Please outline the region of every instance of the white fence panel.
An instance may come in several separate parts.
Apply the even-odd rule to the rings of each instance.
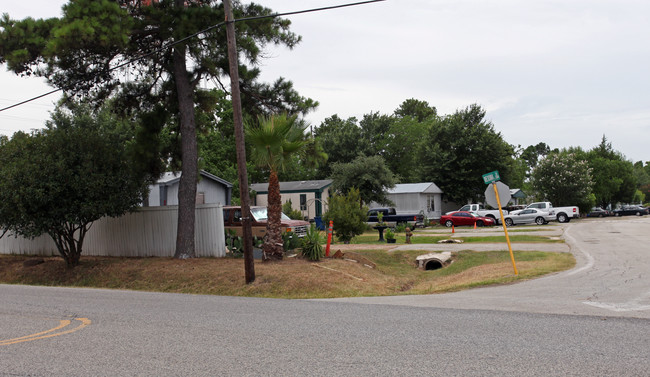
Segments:
[[[84,240],[82,255],[140,257],[170,257],[174,255],[176,239],[178,212],[178,206],[166,206],[162,207],[145,207],[136,212],[116,218],[103,218],[93,223]],[[195,249],[197,257],[222,257],[226,254],[222,206],[217,204],[197,205],[196,211],[195,234]],[[54,243],[49,235],[43,235],[33,240],[23,238],[10,235],[5,235],[0,241],[0,254],[9,254],[40,255],[46,256],[59,254]]]

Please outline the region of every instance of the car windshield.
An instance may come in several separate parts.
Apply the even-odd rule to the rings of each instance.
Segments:
[[[251,208],[251,212],[256,221],[266,221],[268,217],[267,212],[267,208],[265,207],[261,207],[259,208]],[[283,213],[281,215],[282,220],[290,220],[290,218]]]

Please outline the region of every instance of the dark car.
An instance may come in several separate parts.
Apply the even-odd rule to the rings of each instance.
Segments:
[[[603,209],[599,207],[595,207],[591,209],[591,210],[587,215],[587,217],[598,217],[603,218],[601,217],[606,217],[610,216],[610,212],[607,210]]]
[[[457,211],[441,216],[440,220],[440,224],[449,227],[456,226],[469,225],[474,226],[475,224],[480,227],[483,226],[494,226],[495,222],[492,218],[479,216],[471,212],[463,211]]]
[[[616,216],[637,215],[636,216],[648,215],[648,209],[637,205],[628,205],[613,211],[613,215]]]

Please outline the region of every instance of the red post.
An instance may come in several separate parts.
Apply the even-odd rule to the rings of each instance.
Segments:
[[[330,221],[329,224],[327,239],[326,251],[325,256],[328,257],[329,257],[330,253],[330,246],[332,237],[333,227],[333,221]]]

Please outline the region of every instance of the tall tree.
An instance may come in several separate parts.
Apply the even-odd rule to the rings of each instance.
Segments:
[[[586,158],[592,171],[594,182],[593,190],[597,203],[604,207],[619,202],[623,202],[627,203],[632,201],[638,186],[632,162],[626,160],[623,155],[613,149],[611,143],[607,141],[604,134],[601,143],[586,154]]]
[[[650,164],[646,163],[642,161],[637,161],[634,165],[634,172],[637,178],[638,189],[642,194],[646,198],[650,198]]]
[[[532,174],[533,182],[533,186],[543,198],[552,202],[554,206],[578,205],[583,210],[588,209],[593,205],[591,196],[593,183],[592,178],[592,171],[585,159],[579,157],[577,153],[565,150],[560,152],[552,153],[548,155],[543,159],[539,161]]]
[[[395,118],[388,115],[380,114],[377,112],[372,112],[368,114],[365,114],[359,124],[361,129],[361,138],[358,142],[360,143],[362,149],[362,153],[367,156],[376,156],[378,155],[387,158],[387,152],[386,148],[388,143],[387,136],[390,130],[391,126],[394,122]]]
[[[433,106],[431,106],[425,101],[415,99],[411,98],[404,101],[394,112],[396,116],[401,118],[405,118],[409,117],[414,119],[419,122],[424,122],[425,120],[433,118],[437,116],[437,109]]]
[[[198,169],[196,136],[197,114],[212,97],[201,95],[200,82],[213,79],[219,81],[228,74],[228,66],[226,36],[222,29],[212,27],[225,17],[223,7],[218,0],[169,0],[151,1],[129,0],[74,0],[64,6],[62,18],[14,21],[5,15],[0,22],[0,63],[6,63],[16,74],[43,76],[51,84],[72,94],[93,97],[99,104],[108,97],[117,96],[116,102],[131,110],[148,112],[159,106],[168,110],[170,126],[164,129],[179,135],[182,174],[179,192],[179,216],[176,253],[177,258],[193,257],[194,253],[194,210]],[[252,113],[262,114],[284,109],[296,112],[307,112],[317,104],[313,101],[299,96],[288,81],[281,78],[272,84],[258,82],[260,72],[257,67],[263,46],[271,43],[294,47],[301,39],[289,31],[290,21],[268,16],[272,11],[259,5],[238,3],[234,13],[237,18],[258,17],[254,22],[239,24],[237,44],[243,57],[239,69],[244,106]],[[125,63],[124,68],[115,70],[110,68]],[[188,38],[200,32],[201,37]]]
[[[362,153],[359,141],[361,137],[361,130],[357,124],[357,119],[353,117],[344,120],[336,114],[326,119],[314,130],[314,137],[320,144],[328,157],[329,164],[320,169],[320,174],[316,177],[319,179],[325,179],[331,175],[331,167],[333,163],[346,163],[351,161]]]
[[[251,157],[258,165],[269,171],[268,198],[268,210],[267,229],[263,247],[265,260],[273,259],[277,260],[282,259],[284,250],[282,245],[281,226],[282,203],[278,175],[278,171],[284,168],[285,163],[291,155],[299,153],[306,145],[304,138],[304,129],[294,116],[281,115],[268,117],[260,117],[257,124],[251,123],[247,124],[246,137],[251,145]]]
[[[411,183],[418,182],[420,175],[417,157],[417,146],[423,142],[423,135],[426,135],[431,124],[432,120],[420,122],[411,117],[406,117],[402,118],[397,118],[391,123],[388,131],[385,135],[385,160],[387,165],[401,183]]]
[[[487,172],[498,170],[505,183],[509,183],[509,179],[513,147],[504,141],[500,133],[496,132],[491,122],[485,120],[485,111],[479,105],[472,105],[462,110],[458,110],[453,114],[437,120],[432,124],[417,152],[422,180],[435,182],[450,200],[457,202],[475,201],[482,199],[485,186],[481,177]]]
[[[0,208],[0,226],[2,230],[32,238],[46,233],[53,239],[60,254],[69,266],[78,265],[85,236],[94,221],[105,216],[116,217],[139,207],[147,193],[148,184],[153,183],[153,177],[140,169],[143,165],[133,163],[135,150],[132,141],[134,135],[131,127],[104,109],[96,113],[82,106],[77,106],[72,113],[59,108],[53,114],[45,129],[31,134],[16,133],[11,140],[4,140],[0,146]]]

